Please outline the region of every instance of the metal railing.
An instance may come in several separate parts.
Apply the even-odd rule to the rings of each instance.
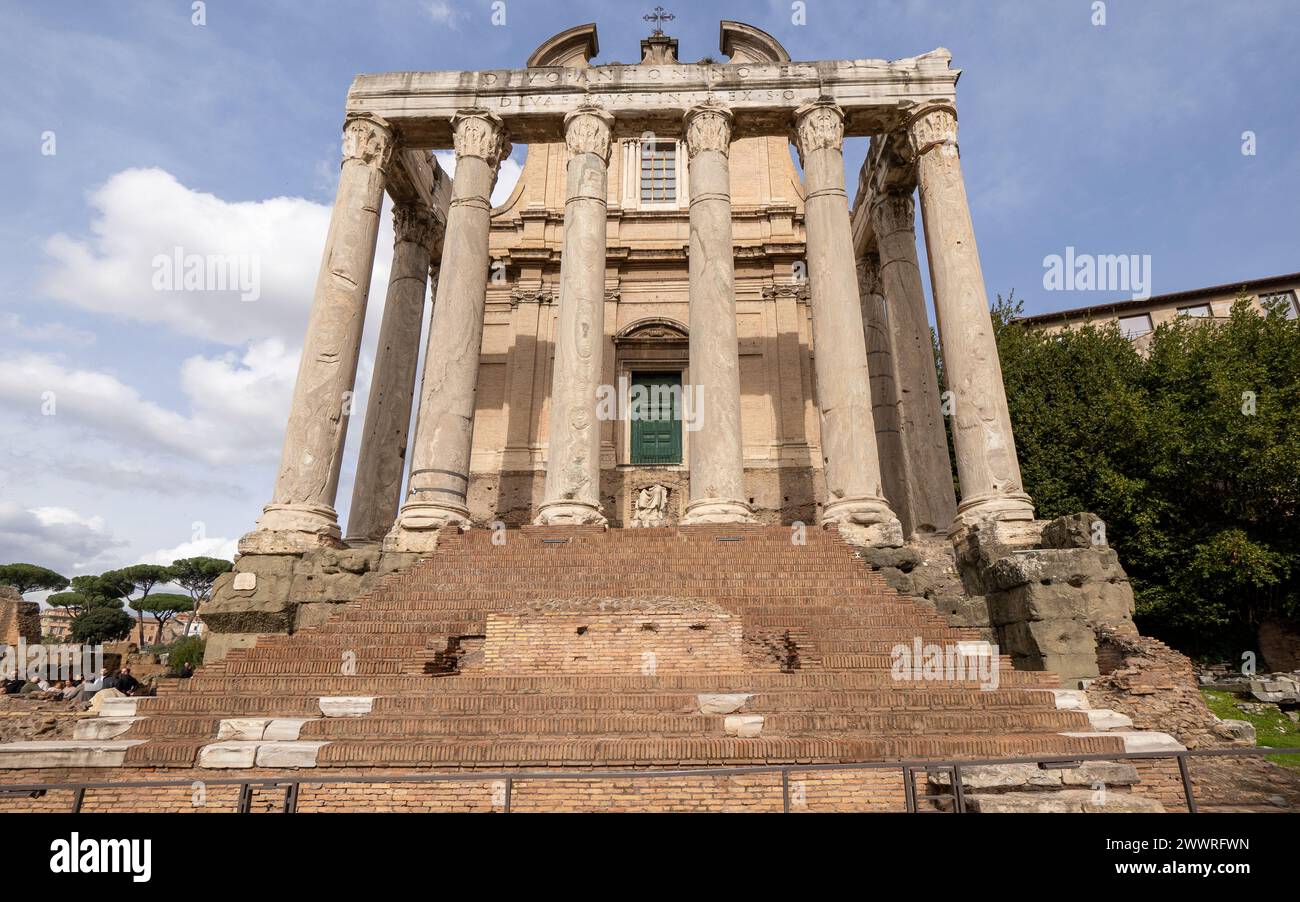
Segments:
[[[967,812],[962,776],[965,768],[1033,763],[1043,770],[1076,768],[1087,762],[1103,762],[1177,759],[1187,813],[1199,813],[1188,767],[1188,759],[1218,757],[1257,757],[1300,754],[1300,748],[1256,747],[1200,750],[956,760],[938,760],[742,766],[668,770],[559,771],[488,773],[475,772],[383,775],[309,776],[289,778],[268,777],[235,779],[0,784],[0,796],[26,795],[37,799],[52,791],[72,791],[71,813],[81,813],[87,794],[94,790],[133,788],[191,788],[198,782],[205,786],[240,786],[236,813],[252,813],[254,790],[284,790],[279,814],[297,812],[301,785],[476,782],[504,784],[502,813],[510,813],[515,782],[558,780],[653,779],[692,777],[717,777],[779,773],[781,778],[783,814],[791,812],[790,773],[877,770],[901,771],[906,813],[939,813],[939,808],[923,809],[918,803],[951,802],[954,814]],[[919,771],[929,775],[947,771],[953,788],[949,793],[916,794],[915,778]]]

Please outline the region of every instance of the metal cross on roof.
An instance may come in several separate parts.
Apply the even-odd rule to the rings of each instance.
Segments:
[[[643,16],[643,20],[654,23],[655,26],[653,35],[657,36],[665,34],[662,28],[662,23],[676,19],[674,14],[667,13],[662,6],[657,6],[652,14]]]

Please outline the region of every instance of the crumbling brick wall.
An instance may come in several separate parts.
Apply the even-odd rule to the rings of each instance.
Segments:
[[[1096,630],[1100,676],[1086,688],[1092,708],[1109,708],[1132,717],[1136,729],[1161,731],[1172,735],[1189,748],[1225,747],[1233,743],[1218,729],[1220,721],[1208,708],[1200,692],[1193,664],[1188,658],[1153,638],[1101,627]]]
[[[16,590],[8,586],[0,586],[0,645],[17,646],[20,640],[24,640],[29,644],[38,644],[41,638],[41,629],[39,613],[39,605],[35,602],[24,601],[21,594]]]

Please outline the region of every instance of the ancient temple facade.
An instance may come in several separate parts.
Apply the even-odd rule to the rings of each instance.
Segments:
[[[517,70],[360,75],[349,91],[340,180],[274,494],[240,551],[275,555],[373,543],[397,554],[426,551],[446,527],[599,524],[615,527],[728,523],[803,523],[835,526],[859,544],[886,546],[982,519],[1031,521],[1032,506],[1022,487],[957,146],[956,71],[944,49],[899,61],[794,62],[774,37],[743,23],[722,22],[719,47],[727,62],[682,63],[676,39],[658,32],[642,41],[640,63],[599,63],[595,25],[578,26],[549,39]],[[384,191],[394,200],[395,246],[372,387],[361,434],[349,523],[339,523],[336,494]],[[939,395],[917,250],[919,231],[926,245],[949,392]],[[494,208],[489,198],[513,142],[528,144],[522,175],[509,198]],[[845,189],[843,140],[870,135],[872,146],[854,193]],[[437,285],[421,373],[419,338],[428,277]],[[961,503],[953,486],[944,417],[951,416]],[[454,179],[441,169],[430,151],[450,148],[457,154]]]

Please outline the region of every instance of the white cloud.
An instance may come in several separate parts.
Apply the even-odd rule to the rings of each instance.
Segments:
[[[0,314],[0,335],[18,342],[45,343],[58,345],[64,347],[84,347],[94,344],[96,340],[94,333],[58,322],[36,323],[28,323],[16,313]]]
[[[141,563],[169,565],[178,559],[203,556],[233,561],[237,548],[237,539],[229,539],[221,537],[199,539],[167,549],[160,549],[148,554],[142,559]]]
[[[180,385],[189,402],[190,413],[183,414],[143,398],[138,390],[109,373],[69,368],[48,355],[30,353],[19,356],[0,369],[0,398],[35,410],[42,402],[44,392],[53,392],[55,417],[67,417],[121,440],[152,451],[163,450],[216,465],[275,457],[280,445],[300,352],[287,350],[281,342],[273,339],[253,344],[241,357],[232,353],[216,358],[194,356],[181,365]]]
[[[94,213],[87,238],[58,233],[44,243],[49,262],[40,284],[44,293],[54,299],[88,311],[140,322],[164,325],[178,333],[236,347],[274,337],[291,346],[302,341],[330,216],[330,207],[300,198],[281,197],[249,202],[232,202],[186,187],[161,169],[132,169],[117,173],[87,198]],[[257,300],[241,300],[240,290],[219,290],[212,282],[186,290],[158,290],[154,285],[155,259],[173,259],[178,249],[184,255],[245,266],[257,276]],[[381,306],[391,255],[391,217],[386,204],[375,261],[376,307]]]
[[[433,0],[429,4],[429,13],[432,20],[437,24],[444,25],[451,30],[459,31],[459,21],[464,17],[464,13],[455,9],[448,0]]]
[[[83,515],[71,509],[51,506],[25,509],[11,502],[0,502],[0,562],[28,562],[51,568],[68,576],[97,571],[115,563],[114,551],[127,545],[105,529],[102,517]]]

